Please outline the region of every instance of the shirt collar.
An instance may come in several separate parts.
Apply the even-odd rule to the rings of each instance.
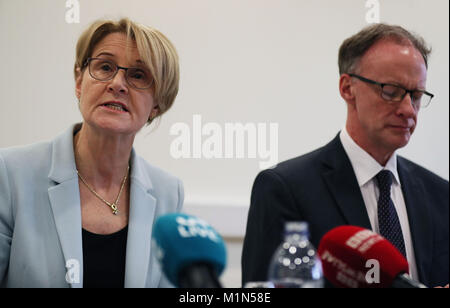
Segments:
[[[384,167],[377,162],[374,158],[357,144],[350,136],[345,127],[340,134],[340,139],[346,153],[349,158],[356,176],[359,186],[362,187],[375,177],[381,170],[387,170],[391,171],[394,176],[395,182],[400,185],[399,175],[397,169],[397,155],[395,151],[391,157],[390,157],[387,163]]]

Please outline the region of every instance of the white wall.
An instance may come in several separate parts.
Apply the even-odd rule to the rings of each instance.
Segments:
[[[185,122],[192,128],[193,114],[201,115],[203,123],[213,122],[224,129],[226,123],[278,123],[278,161],[303,154],[325,144],[344,126],[345,106],[338,92],[337,51],[342,41],[366,25],[367,3],[378,1],[352,0],[137,0],[80,0],[80,23],[67,23],[65,0],[0,0],[0,57],[2,61],[0,79],[0,148],[50,139],[73,123],[81,120],[76,103],[72,73],[76,42],[82,30],[95,19],[127,16],[134,20],[156,27],[168,36],[178,49],[181,62],[181,85],[179,95],[172,110],[164,117],[161,124],[154,132],[144,131],[136,138],[135,147],[148,161],[184,179],[186,194],[186,210],[208,219],[225,237],[241,238],[243,234],[252,183],[259,170],[259,159],[174,159],[170,154],[170,146],[176,137],[169,134],[174,123]],[[409,145],[399,153],[449,179],[449,90],[449,2],[445,0],[379,0],[381,21],[401,25],[422,35],[433,46],[428,75],[428,89],[436,95],[430,107],[421,112],[417,129]],[[236,286],[239,279],[239,253],[234,252],[226,276],[226,286]]]

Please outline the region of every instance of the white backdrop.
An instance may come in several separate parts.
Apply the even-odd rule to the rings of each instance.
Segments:
[[[399,153],[449,179],[449,2],[445,0],[275,0],[71,0],[0,0],[0,55],[1,63],[0,86],[0,148],[52,139],[72,123],[81,121],[74,92],[73,69],[76,42],[83,29],[95,19],[124,17],[156,27],[169,37],[178,50],[181,63],[181,81],[179,94],[173,108],[163,118],[157,130],[144,129],[135,140],[136,151],[150,162],[184,179],[187,211],[205,217],[227,237],[242,237],[253,180],[259,171],[260,158],[236,158],[208,159],[204,157],[174,159],[169,150],[176,137],[169,132],[178,123],[186,123],[192,136],[194,132],[193,115],[200,115],[203,125],[210,123],[224,130],[227,122],[256,126],[272,123],[278,124],[278,161],[303,154],[323,145],[333,138],[345,123],[346,107],[338,92],[337,52],[341,42],[367,25],[367,15],[375,9],[367,6],[378,2],[381,21],[401,25],[422,35],[434,49],[429,62],[428,90],[436,95],[430,107],[421,111],[417,129],[409,145]],[[68,23],[67,13],[75,7],[66,7],[66,3],[79,3],[79,23]]]

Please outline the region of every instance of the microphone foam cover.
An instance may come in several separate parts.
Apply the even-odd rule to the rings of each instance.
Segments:
[[[188,266],[197,263],[202,263],[211,265],[218,278],[226,266],[226,251],[224,242],[221,236],[206,222],[196,217],[181,213],[173,213],[160,216],[155,223],[153,230],[153,247],[157,250],[156,255],[162,267],[163,272],[172,284],[179,287],[179,273]]]
[[[335,287],[354,288],[382,288],[391,286],[392,283],[396,276],[402,273],[408,273],[409,269],[408,262],[400,252],[387,240],[380,235],[364,228],[353,226],[341,226],[331,230],[323,236],[319,245],[318,252],[322,262],[323,270],[325,276]]]

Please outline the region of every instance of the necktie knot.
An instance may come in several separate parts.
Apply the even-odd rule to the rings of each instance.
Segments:
[[[380,190],[389,190],[390,192],[390,188],[392,184],[393,178],[393,174],[388,170],[381,170],[376,176],[376,177]]]

